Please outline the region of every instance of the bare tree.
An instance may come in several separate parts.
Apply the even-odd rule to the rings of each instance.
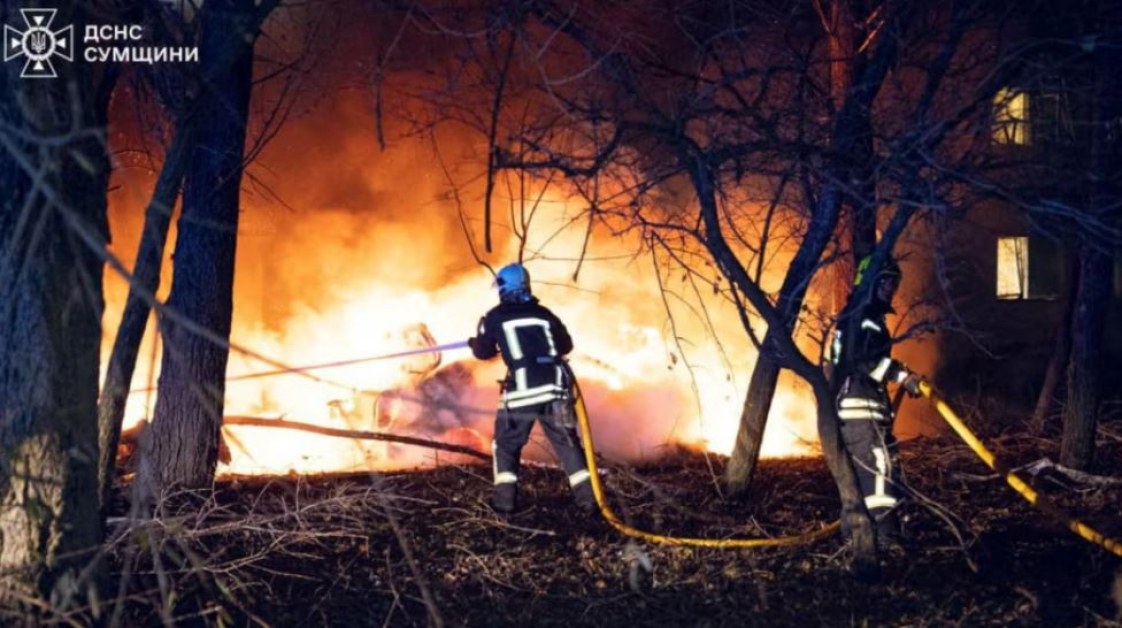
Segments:
[[[103,509],[110,501],[117,452],[125,408],[141,342],[147,326],[150,310],[148,295],[155,294],[158,289],[163,255],[174,206],[181,186],[191,141],[189,127],[180,121],[168,150],[151,199],[145,213],[145,222],[125,309],[116,336],[99,402],[99,446],[100,454],[99,475],[100,497]]]
[[[182,69],[176,66],[157,68],[145,77],[138,79],[138,89],[149,89],[157,93],[172,119],[172,137],[166,149],[162,166],[144,216],[144,224],[123,314],[115,336],[99,401],[99,492],[103,511],[109,503],[113,484],[114,467],[126,405],[140,347],[149,319],[151,298],[158,290],[165,247],[175,205],[178,199],[193,142],[191,118],[186,108],[187,95],[184,90],[192,75],[192,68]],[[187,45],[185,23],[180,22],[178,42],[174,40],[168,27],[154,29],[169,35],[164,38],[168,45]],[[173,12],[154,10],[151,20],[159,22],[176,17]]]
[[[744,216],[731,203],[749,165],[804,183],[805,171],[783,171],[770,140],[778,147],[799,147],[808,116],[797,116],[792,130],[767,119],[763,108],[778,98],[798,98],[810,88],[805,57],[783,58],[738,47],[750,36],[763,35],[763,23],[734,24],[723,30],[711,21],[672,35],[673,45],[695,42],[690,57],[680,64],[625,39],[628,33],[606,33],[596,27],[621,21],[621,16],[583,16],[575,6],[567,8],[551,3],[535,3],[524,14],[511,9],[503,13],[508,50],[519,44],[528,60],[538,58],[551,47],[562,48],[560,39],[586,56],[590,68],[572,70],[574,76],[595,78],[570,82],[543,75],[539,99],[548,110],[532,122],[513,129],[505,146],[495,146],[493,165],[508,169],[561,172],[593,202],[590,220],[610,215],[642,230],[670,256],[708,256],[728,281],[727,296],[741,304],[746,333],[756,336],[748,311],[759,316],[771,331],[762,343],[766,359],[791,368],[816,385],[823,447],[841,488],[846,524],[854,533],[863,567],[873,553],[871,528],[856,489],[853,471],[841,445],[827,383],[815,364],[804,357],[791,336],[804,294],[837,225],[841,198],[837,188],[808,200],[814,208],[801,234],[800,246],[777,304],[761,287],[765,239],[757,246],[745,245],[741,231]],[[847,98],[838,122],[841,137],[852,138],[853,117],[867,108],[894,56],[894,38],[889,37],[868,77],[862,77],[856,99]],[[659,185],[676,185],[689,191],[689,200],[672,212],[660,212],[650,197]],[[500,86],[514,79],[506,62],[494,69]],[[757,264],[744,263],[731,243],[760,257]],[[790,204],[789,195],[780,184],[773,207]],[[608,188],[625,201],[609,203],[595,191]],[[786,65],[775,71],[764,65],[772,61]],[[548,107],[560,108],[559,114],[549,114]]]
[[[743,408],[740,434],[728,475],[734,486],[750,479],[780,369],[789,369],[812,386],[817,406],[821,443],[842,497],[845,521],[863,558],[867,518],[853,483],[853,472],[839,439],[832,391],[815,355],[799,347],[813,324],[805,301],[813,282],[849,282],[848,272],[825,272],[835,260],[875,251],[874,266],[888,256],[915,216],[953,218],[990,192],[970,183],[977,174],[977,121],[988,120],[990,102],[998,86],[1003,47],[989,38],[1000,32],[1004,6],[963,1],[950,4],[904,3],[795,5],[745,4],[683,8],[650,2],[640,8],[594,8],[574,3],[541,2],[495,7],[480,24],[433,11],[421,12],[422,28],[462,40],[481,80],[497,96],[487,103],[464,93],[425,95],[438,113],[478,129],[492,143],[491,167],[533,173],[560,173],[589,203],[588,220],[612,231],[639,230],[667,264],[707,285],[739,308],[745,332],[760,349]],[[874,225],[883,231],[878,245],[873,248]],[[468,73],[463,64],[453,65],[458,77]]]
[[[149,319],[151,298],[158,290],[165,247],[174,208],[179,196],[193,139],[186,108],[188,85],[192,83],[194,66],[155,66],[134,76],[136,90],[153,92],[171,119],[172,136],[167,144],[162,167],[144,215],[144,223],[122,318],[117,328],[99,400],[98,412],[99,432],[99,493],[103,514],[110,501],[121,429],[139,350]],[[184,14],[167,5],[146,1],[135,6],[128,17],[145,22],[163,45],[189,46],[194,44],[194,30]]]
[[[208,0],[199,11],[200,78],[196,102],[189,105],[197,119],[206,121],[206,127],[196,130],[192,159],[185,176],[182,214],[179,222],[172,289],[167,305],[187,319],[228,341],[231,323],[234,264],[254,46],[262,21],[277,3],[257,3],[251,0]],[[142,492],[150,499],[171,486],[194,488],[210,486],[216,465],[223,404],[228,346],[201,337],[169,317],[160,323],[164,344],[156,412],[143,448],[139,471]]]
[[[1119,238],[1108,235],[1122,223],[1118,217],[1122,212],[1122,186],[1117,169],[1122,152],[1122,141],[1119,137],[1122,118],[1122,83],[1117,69],[1122,57],[1122,9],[1112,3],[1095,2],[1086,7],[1084,37],[1090,37],[1090,76],[1093,109],[1091,130],[1088,191],[1085,212],[1089,220],[1108,226],[1105,238],[1102,229],[1080,229],[1079,278],[1071,320],[1071,356],[1067,373],[1068,400],[1065,408],[1060,463],[1078,469],[1086,469],[1093,460],[1095,434],[1103,391],[1104,344],[1113,273],[1113,247]]]
[[[133,272],[128,276],[129,290],[123,315],[116,334],[99,402],[100,468],[101,502],[107,508],[113,485],[114,468],[129,391],[140,346],[160,282],[162,264],[174,208],[179,199],[188,165],[197,148],[197,130],[210,128],[207,120],[200,117],[200,108],[214,101],[200,96],[198,69],[194,64],[155,65],[133,73],[136,94],[152,94],[160,107],[154,114],[169,131],[157,140],[164,153],[159,175],[144,215],[144,222]],[[262,105],[249,110],[248,118],[251,134],[243,153],[242,165],[248,166],[288,119],[310,69],[320,59],[322,50],[311,50],[325,22],[316,15],[317,7],[313,5],[305,13],[289,8],[283,16],[295,21],[302,17],[303,44],[294,55],[270,56],[271,51],[256,50],[254,62],[260,73],[252,82],[257,96],[250,103]],[[172,6],[156,2],[138,4],[134,20],[144,20],[159,39],[169,45],[189,46],[198,44],[199,22],[195,9],[186,5]],[[254,21],[260,24],[278,2],[259,3]],[[273,194],[249,173],[247,177],[257,190]],[[221,335],[210,335],[210,341],[217,346],[227,346]],[[221,61],[228,66],[242,61],[239,56],[229,56]],[[280,24],[277,30],[293,30],[291,24]],[[177,312],[164,308],[165,313],[179,316]],[[212,66],[213,76],[223,71]],[[141,102],[146,98],[133,94]]]
[[[890,29],[888,44],[874,45],[877,37],[883,35],[877,13],[897,10],[887,3],[866,9],[869,14],[857,16],[847,0],[836,0],[824,9],[822,3],[815,4],[829,44],[829,88],[830,106],[835,116],[829,149],[834,156],[817,194],[819,202],[807,227],[807,245],[800,248],[778,296],[785,334],[790,333],[796,323],[818,261],[838,227],[843,207],[848,206],[851,219],[848,228],[855,256],[869,255],[875,243],[876,210],[875,183],[871,174],[872,156],[872,126],[870,118],[874,102],[890,66],[895,63],[898,52],[899,26]],[[753,370],[743,406],[736,443],[726,474],[726,481],[735,493],[750,485],[776,389],[781,364],[771,357],[775,352],[773,347],[764,351]],[[762,342],[767,348],[774,334],[768,333]]]
[[[96,413],[102,291],[102,262],[97,250],[82,238],[92,233],[104,240],[106,233],[106,189],[108,170],[104,132],[107,86],[99,90],[88,66],[55,60],[58,79],[21,79],[23,61],[6,64],[0,88],[0,186],[5,191],[0,204],[0,347],[0,506],[0,606],[23,609],[29,621],[81,607],[94,584],[91,558],[101,536],[96,493],[97,430]],[[83,23],[80,13],[64,5],[55,16],[55,29],[69,23],[79,33]],[[22,21],[15,2],[0,4],[0,21],[14,25]]]

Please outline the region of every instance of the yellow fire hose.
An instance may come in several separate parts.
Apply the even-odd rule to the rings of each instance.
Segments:
[[[591,484],[597,504],[603,517],[610,525],[623,534],[649,542],[666,545],[723,548],[743,548],[798,545],[813,542],[833,534],[839,528],[839,522],[835,521],[822,529],[798,535],[768,538],[711,539],[667,536],[637,529],[622,522],[611,509],[607,503],[597,467],[587,411],[579,386],[573,377],[574,403]]]
[[[930,383],[920,380],[920,392],[932,402],[938,412],[986,465],[1003,476],[1007,483],[1031,504],[1060,521],[1070,530],[1087,541],[1101,546],[1116,555],[1122,557],[1122,545],[1116,540],[1106,537],[1082,522],[1068,516],[998,460],[966,425],[941,397],[936,394]]]
[[[836,521],[821,529],[798,535],[770,538],[736,539],[712,539],[668,536],[640,530],[623,523],[608,506],[598,471],[587,411],[579,385],[573,377],[574,403],[591,484],[598,507],[607,522],[623,534],[657,544],[722,548],[740,548],[799,545],[817,541],[830,535],[838,529],[840,523]],[[1021,478],[1002,464],[965,424],[943,399],[936,394],[930,383],[920,380],[920,390],[963,441],[993,470],[1003,475],[1008,484],[1031,504],[1060,521],[1068,528],[1082,538],[1122,557],[1122,543],[1103,535],[1084,523],[1065,514]]]

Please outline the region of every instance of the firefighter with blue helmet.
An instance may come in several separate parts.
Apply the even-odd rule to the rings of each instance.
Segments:
[[[532,295],[529,274],[521,264],[514,263],[501,268],[494,278],[501,302],[481,318],[476,336],[468,341],[474,356],[485,361],[500,354],[509,371],[503,382],[494,433],[493,452],[494,487],[491,505],[498,513],[512,513],[518,506],[518,484],[521,452],[528,439],[535,420],[539,420],[566,474],[578,505],[586,511],[592,511],[596,506],[572,407],[570,372],[563,358],[574,346],[564,323]]]
[[[836,390],[837,413],[841,423],[841,434],[854,467],[867,510],[874,521],[878,546],[890,546],[899,541],[900,529],[897,509],[903,497],[901,489],[902,478],[893,431],[894,410],[887,391],[888,382],[894,382],[902,386],[913,396],[918,396],[920,378],[900,362],[891,358],[892,338],[887,328],[886,315],[893,313],[892,300],[902,278],[898,264],[889,258],[874,273],[869,256],[860,261],[849,301],[838,318],[831,349],[832,380]]]

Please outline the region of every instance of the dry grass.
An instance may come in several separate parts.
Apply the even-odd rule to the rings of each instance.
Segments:
[[[838,538],[795,549],[725,550],[656,547],[635,543],[571,508],[563,473],[553,468],[531,467],[524,471],[524,510],[503,520],[488,510],[489,468],[480,466],[451,466],[415,473],[224,480],[206,499],[180,495],[165,502],[157,520],[118,519],[105,549],[112,581],[99,612],[104,623],[120,625],[573,625],[1009,625],[1107,625],[1115,620],[1120,586],[1118,559],[1059,528],[1025,504],[981,466],[963,446],[950,438],[914,440],[902,446],[909,484],[922,494],[907,510],[911,549],[883,557],[883,581],[866,585],[847,575],[843,542]],[[719,472],[723,462],[683,452],[643,469],[609,468],[606,477],[616,509],[635,525],[662,532],[716,537],[769,535],[804,530],[836,518],[837,500],[823,463],[815,459],[766,461],[747,500],[724,502],[713,489],[711,462]],[[1118,510],[1122,486],[1077,486],[1062,477],[1040,475],[1036,483],[1062,506],[1108,533],[1122,536]],[[996,435],[991,442],[1013,466],[1053,453],[1048,442],[1016,435]],[[1122,475],[1122,444],[1107,438],[1100,445],[1101,474]]]

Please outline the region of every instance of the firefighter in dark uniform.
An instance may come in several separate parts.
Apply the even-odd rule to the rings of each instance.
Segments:
[[[836,388],[837,409],[843,439],[853,464],[866,507],[874,521],[878,546],[889,546],[898,542],[900,533],[897,509],[903,496],[900,489],[902,480],[893,431],[894,411],[887,392],[887,384],[892,381],[902,386],[913,396],[919,396],[919,377],[891,357],[892,338],[887,329],[886,315],[894,312],[890,303],[902,278],[899,266],[891,259],[871,278],[872,286],[862,286],[870,274],[870,258],[866,257],[860,262],[849,302],[839,316],[832,344],[833,382]]]
[[[491,506],[499,513],[511,513],[517,508],[520,455],[535,421],[540,419],[542,427],[566,473],[578,505],[590,513],[596,506],[572,407],[570,372],[562,357],[573,349],[572,340],[563,323],[531,294],[529,274],[521,264],[512,264],[501,268],[495,278],[501,302],[481,319],[477,335],[468,341],[475,358],[487,360],[500,354],[508,370],[502,389],[494,433],[493,452],[494,489]]]

